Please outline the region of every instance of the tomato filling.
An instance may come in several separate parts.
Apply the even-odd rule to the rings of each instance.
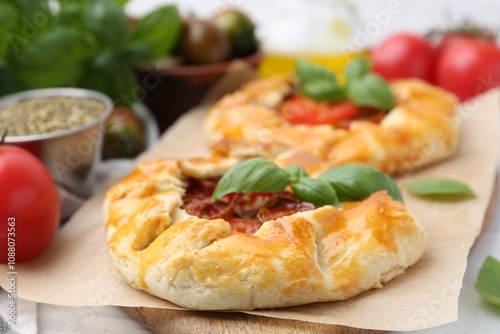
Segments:
[[[280,109],[282,115],[288,123],[295,125],[303,124],[308,125],[319,125],[328,124],[338,128],[348,128],[353,120],[367,120],[377,123],[381,121],[385,115],[385,112],[371,107],[361,107],[356,105],[351,101],[346,100],[337,103],[322,101],[316,101],[300,95],[295,95],[285,100]]]
[[[272,220],[299,212],[316,209],[313,204],[298,200],[293,193],[285,191],[273,193],[259,193],[255,192],[245,193],[235,193],[229,194],[212,203],[211,197],[219,179],[190,179],[186,192],[183,198],[183,208],[188,213],[202,218],[211,219],[221,218],[229,222],[233,231],[250,234],[255,233],[265,221]]]

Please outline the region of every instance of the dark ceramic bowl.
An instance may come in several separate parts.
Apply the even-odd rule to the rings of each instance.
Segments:
[[[205,65],[176,66],[168,69],[160,69],[144,68],[136,70],[143,89],[143,101],[153,114],[157,121],[159,126],[160,132],[164,132],[180,115],[199,104],[204,96],[216,81],[222,77],[231,64],[231,60],[227,62]],[[256,67],[262,58],[262,51],[257,51],[251,55],[241,59],[251,66]]]

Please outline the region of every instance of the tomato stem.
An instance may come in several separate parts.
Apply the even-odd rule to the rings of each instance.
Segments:
[[[8,133],[8,125],[6,125],[0,136],[0,145],[4,144],[5,143],[5,139]]]
[[[446,35],[451,34],[459,34],[476,38],[482,40],[489,41],[493,41],[496,39],[497,33],[490,29],[475,23],[468,20],[464,20],[463,22],[453,27],[442,29],[434,29],[429,31],[426,35],[427,38],[441,38]]]

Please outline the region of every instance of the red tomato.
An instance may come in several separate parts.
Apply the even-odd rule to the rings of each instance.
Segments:
[[[282,110],[283,117],[291,124],[295,124],[320,125],[324,124],[339,125],[342,121],[354,119],[359,111],[357,107],[352,101],[343,101],[338,103],[318,102],[302,96],[294,96],[287,101]]]
[[[464,43],[480,40],[495,43],[495,34],[491,31],[483,27],[469,27],[465,26],[454,30],[445,31],[438,35],[439,39],[437,46],[438,53],[443,51],[450,46],[455,44]],[[431,38],[433,36],[431,33]]]
[[[54,238],[60,224],[60,206],[57,188],[49,172],[39,159],[27,151],[18,147],[6,145],[0,145],[0,193],[1,199],[0,222],[0,263],[12,262],[17,263],[28,261],[36,257],[48,248]]]
[[[463,40],[458,43],[453,43],[444,48],[437,59],[435,74],[435,83],[445,89],[454,93],[463,101],[468,99],[493,87],[500,85],[500,50],[495,43],[472,39],[470,40]]]
[[[449,47],[453,45],[470,42],[477,39],[473,36],[456,33],[451,33],[443,36],[439,42],[437,46],[437,50],[438,54],[442,52]]]
[[[430,82],[433,77],[433,70],[436,54],[432,45],[426,38],[410,33],[398,33],[389,37],[374,47],[371,53],[371,57],[373,65],[373,71],[379,74],[387,80],[393,79],[414,77],[423,79]]]

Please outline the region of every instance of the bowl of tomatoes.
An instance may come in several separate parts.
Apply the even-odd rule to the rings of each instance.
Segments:
[[[262,59],[263,54],[259,47],[255,32],[256,26],[247,14],[237,9],[227,9],[216,13],[212,16],[204,19],[191,15],[183,18],[181,33],[171,54],[156,62],[137,68],[136,72],[143,87],[143,102],[154,114],[161,132],[165,130],[184,112],[199,104],[212,85],[223,76],[234,61],[241,61],[252,67],[256,67]]]

